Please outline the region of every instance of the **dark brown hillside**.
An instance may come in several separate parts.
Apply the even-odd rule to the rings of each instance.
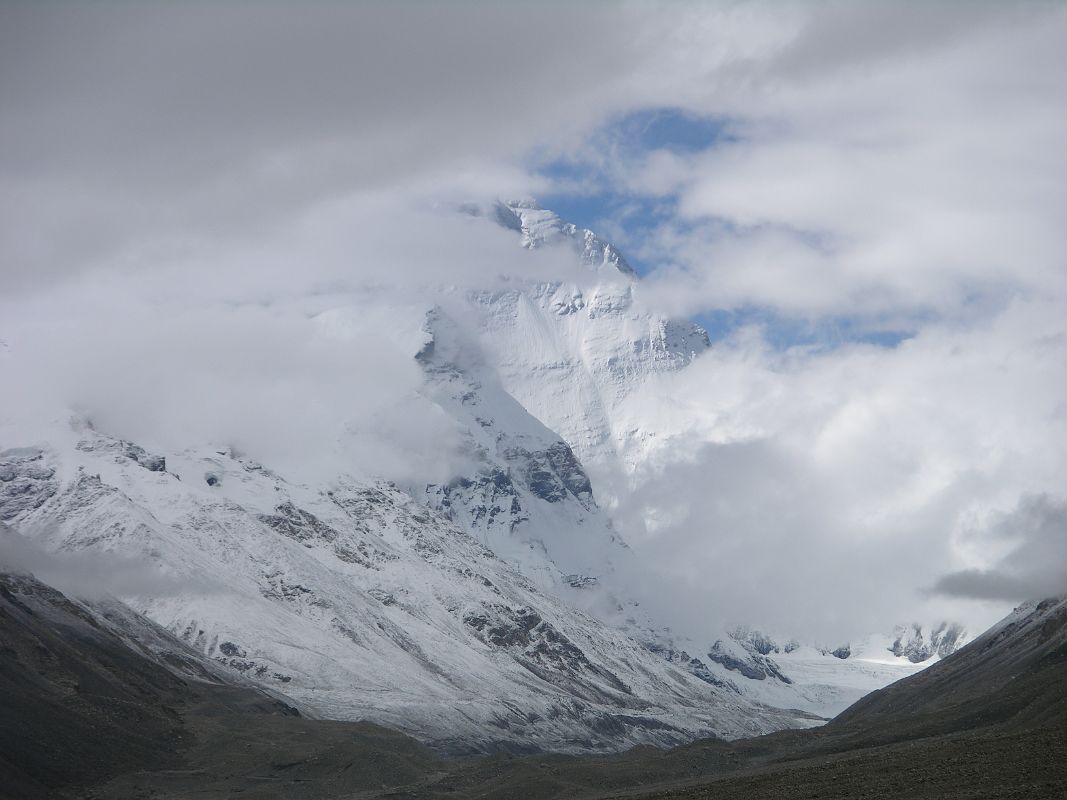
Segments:
[[[610,756],[506,755],[468,760],[443,759],[409,737],[371,725],[306,719],[287,704],[241,682],[118,603],[79,604],[28,576],[0,575],[0,797],[125,798],[428,798],[702,798],[727,800],[817,798],[971,799],[1067,797],[1067,599],[1027,605],[965,648],[927,670],[867,696],[822,729],[786,732],[737,742],[703,741],[666,751],[648,747]]]

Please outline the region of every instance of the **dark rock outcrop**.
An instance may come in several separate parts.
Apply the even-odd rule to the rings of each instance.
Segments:
[[[723,641],[717,640],[706,655],[710,660],[720,664],[729,670],[737,672],[745,677],[755,680],[764,680],[768,678],[773,678],[790,685],[793,681],[782,672],[776,663],[768,657],[755,652],[748,653],[746,657],[740,657],[732,653]]]
[[[955,652],[967,634],[961,624],[942,622],[930,631],[927,639],[921,625],[917,623],[907,626],[898,626],[894,633],[895,639],[889,650],[898,657],[906,657],[913,663],[921,663],[936,655],[943,658]]]

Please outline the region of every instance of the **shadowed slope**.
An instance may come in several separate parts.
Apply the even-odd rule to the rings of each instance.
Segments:
[[[1027,730],[1051,724],[1062,724],[1067,715],[1067,597],[1022,606],[1009,617],[952,656],[919,673],[866,696],[837,717],[827,731],[842,732],[860,727],[905,726],[910,737],[999,725],[1010,730]]]
[[[262,798],[503,798],[657,797],[743,800],[777,798],[1045,798],[1067,796],[1067,601],[1053,600],[1024,607],[970,645],[926,671],[870,695],[821,730],[784,732],[736,742],[706,740],[667,751],[645,746],[609,756],[497,756],[472,760],[442,759],[405,735],[371,725],[308,719],[258,689],[225,682],[218,667],[144,619],[115,604],[84,606],[28,577],[4,575],[0,579],[0,711],[0,795],[112,798],[225,798],[240,794]]]
[[[232,677],[157,626],[113,601],[78,603],[27,575],[0,574],[0,797],[88,797],[89,787],[122,775],[114,785],[97,790],[99,797],[139,796],[141,783],[158,786],[164,797],[195,789],[198,796],[226,797],[251,785],[277,785],[280,797],[333,796],[363,789],[414,782],[438,769],[438,758],[413,739],[371,724],[308,720],[287,704]]]

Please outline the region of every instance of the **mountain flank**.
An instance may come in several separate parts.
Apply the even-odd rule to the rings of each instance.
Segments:
[[[25,574],[0,575],[0,780],[0,796],[26,798],[221,798],[239,795],[260,798],[758,798],[1053,798],[1067,795],[1067,599],[1028,604],[975,641],[925,671],[869,695],[822,729],[783,732],[731,742],[708,739],[670,750],[644,746],[606,756],[510,755],[464,758],[442,756],[404,735],[369,723],[317,720],[211,661],[163,629],[112,600],[77,602]]]

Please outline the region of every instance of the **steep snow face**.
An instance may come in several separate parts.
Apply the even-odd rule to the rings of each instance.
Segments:
[[[543,588],[554,589],[578,584],[588,588],[613,575],[633,557],[595,501],[590,481],[570,446],[533,416],[505,390],[486,359],[478,341],[469,338],[461,326],[440,307],[427,315],[428,341],[417,356],[428,376],[428,395],[465,430],[467,455],[472,465],[468,474],[445,485],[433,485],[426,489],[430,503]]]
[[[706,331],[688,321],[669,320],[647,310],[640,303],[638,282],[631,267],[613,246],[531,203],[499,205],[484,213],[491,219],[518,232],[525,247],[568,246],[579,256],[571,281],[527,282],[510,291],[468,292],[456,305],[477,335],[502,387],[536,418],[563,438],[587,467],[612,464],[643,432],[639,426],[621,424],[619,411],[624,399],[650,375],[680,369],[710,346]]]
[[[641,742],[667,744],[709,734],[733,738],[806,722],[801,718],[752,703],[715,675],[703,680],[678,668],[625,635],[545,593],[444,516],[392,485],[342,478],[327,486],[300,486],[233,452],[204,450],[152,454],[86,427],[70,432],[57,431],[49,445],[0,452],[0,514],[15,530],[74,563],[89,552],[139,564],[156,580],[123,590],[123,600],[209,658],[330,718],[375,720],[452,749],[484,750],[495,746],[576,750],[617,749]],[[563,468],[551,467],[562,491],[580,508],[585,490]]]
[[[635,277],[634,271],[619,251],[611,244],[601,239],[593,232],[564,221],[553,212],[543,209],[535,202],[527,200],[496,204],[489,213],[498,224],[520,232],[523,246],[532,248],[547,245],[563,244],[572,248],[583,266],[610,279],[618,273],[631,278]]]

